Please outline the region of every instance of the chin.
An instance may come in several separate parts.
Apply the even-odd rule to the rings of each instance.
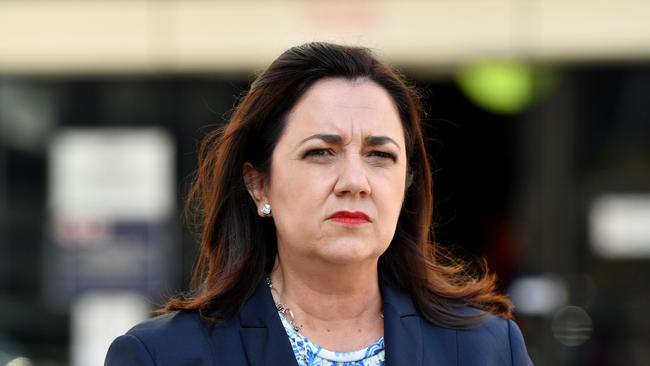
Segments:
[[[324,248],[317,253],[317,256],[321,257],[326,262],[338,265],[342,265],[365,262],[366,261],[377,261],[386,248],[369,247],[367,243],[356,243],[347,241],[344,243],[333,243]]]

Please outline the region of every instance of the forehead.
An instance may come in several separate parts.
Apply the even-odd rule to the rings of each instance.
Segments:
[[[289,140],[300,138],[306,134],[321,133],[336,133],[348,138],[359,137],[363,138],[370,135],[385,135],[399,141],[404,141],[403,130],[398,111],[393,100],[386,90],[375,82],[366,79],[350,80],[339,78],[331,78],[317,81],[299,100],[288,115],[284,136]]]

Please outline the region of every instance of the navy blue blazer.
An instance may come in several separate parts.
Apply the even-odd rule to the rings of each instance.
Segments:
[[[176,312],[156,317],[139,324],[111,344],[105,362],[109,366],[148,365],[250,365],[254,366],[269,365],[286,366],[297,365],[290,343],[277,312],[269,289],[262,281],[253,294],[243,305],[238,315],[216,326],[211,326],[201,321],[197,312]],[[463,365],[533,365],[526,350],[522,334],[514,322],[487,315],[480,325],[470,330],[457,330],[438,327],[425,320],[416,310],[410,297],[387,286],[382,286],[386,366]]]

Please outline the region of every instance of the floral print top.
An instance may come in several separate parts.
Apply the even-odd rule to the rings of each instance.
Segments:
[[[286,332],[288,336],[295,356],[299,366],[383,366],[385,363],[385,349],[383,337],[368,347],[360,350],[348,352],[334,352],[323,348],[311,342],[305,337],[295,331],[288,321],[280,314],[279,314]]]

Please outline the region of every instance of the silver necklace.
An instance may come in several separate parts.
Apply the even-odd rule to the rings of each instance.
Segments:
[[[278,313],[282,315],[289,323],[292,328],[297,334],[300,337],[304,337],[301,333],[302,325],[299,325],[296,321],[293,312],[285,305],[280,301],[280,295],[278,291],[274,286],[270,276],[266,276],[266,283],[270,290]],[[309,362],[311,351],[307,348],[299,351],[300,353],[299,357],[303,360],[305,365],[309,365]],[[382,319],[384,318],[383,311],[379,313]],[[276,302],[276,296],[278,300]]]
[[[300,331],[302,326],[296,323],[294,315],[292,311],[281,302],[279,293],[275,287],[274,287],[270,276],[266,276],[266,282],[272,294],[273,299],[278,313],[282,315],[289,323],[298,336],[302,337]],[[295,349],[294,353],[297,359],[300,357],[305,365],[309,365],[309,351],[306,347],[304,350],[298,350],[299,354],[295,354]],[[277,295],[278,301],[275,300],[276,296],[273,294]]]
[[[266,282],[272,294],[277,311],[287,320],[296,333],[300,334],[300,331],[303,325],[299,325],[295,320],[293,312],[280,301],[280,297],[279,293],[275,287],[274,287],[270,276],[266,276]],[[273,295],[274,291],[277,296],[278,300],[276,301]]]
[[[280,294],[274,286],[270,276],[266,276],[266,282],[272,294],[273,299],[277,310],[289,323],[296,333],[301,335],[300,330],[302,329],[302,325],[300,325],[296,322],[295,317],[292,311],[285,305],[280,301]],[[383,320],[384,316],[383,311],[381,311],[380,316]],[[276,296],[273,297],[274,292]],[[277,302],[275,299],[277,295]]]

